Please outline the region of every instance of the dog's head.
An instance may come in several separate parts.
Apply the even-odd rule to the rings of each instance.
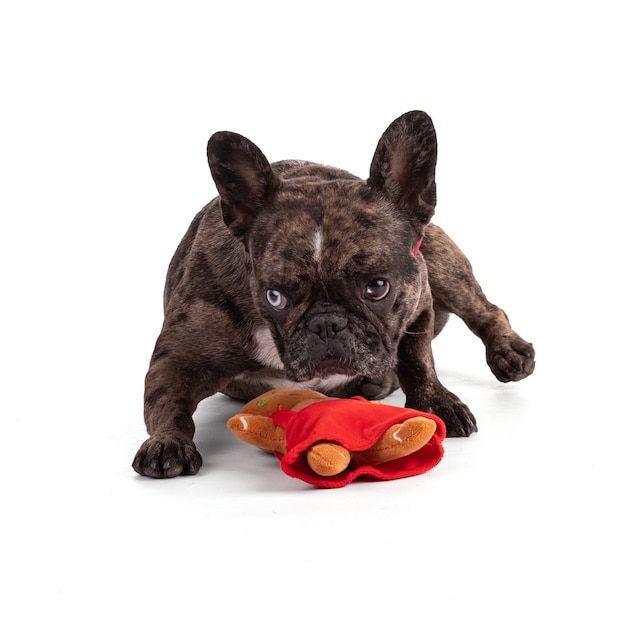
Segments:
[[[224,221],[234,236],[242,241],[252,261],[251,286],[257,312],[269,326],[276,351],[290,380],[303,381],[337,374],[379,376],[395,367],[398,343],[416,314],[425,277],[423,260],[413,252],[433,214],[436,200],[435,171],[437,145],[433,123],[424,112],[409,112],[393,122],[380,139],[372,161],[369,178],[363,181],[337,169],[301,162],[282,162],[272,167],[258,147],[244,137],[230,132],[215,133],[208,144],[209,165],[218,190]]]

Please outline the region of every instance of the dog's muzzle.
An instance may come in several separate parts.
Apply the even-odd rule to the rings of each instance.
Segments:
[[[347,327],[348,323],[347,316],[336,310],[330,309],[331,305],[326,305],[329,309],[326,311],[310,314],[307,320],[307,328],[321,339],[327,341],[333,338]]]

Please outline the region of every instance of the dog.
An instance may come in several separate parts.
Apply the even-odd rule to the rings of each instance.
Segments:
[[[470,409],[440,382],[435,371],[431,343],[452,313],[460,317],[485,344],[487,362],[498,381],[519,381],[534,372],[534,347],[514,332],[504,311],[487,300],[472,271],[469,261],[443,230],[430,222],[435,210],[437,142],[432,120],[425,112],[410,111],[392,122],[379,140],[366,181],[343,170],[306,161],[282,161],[270,164],[259,148],[248,139],[233,132],[217,132],[208,140],[208,164],[219,195],[196,215],[170,262],[164,293],[164,320],[145,379],[145,422],[149,436],[137,453],[132,466],[141,475],[160,478],[197,473],[203,462],[195,446],[193,412],[200,401],[219,392],[245,402],[275,387],[313,388],[331,396],[382,399],[400,386],[409,407],[435,414],[445,422],[448,436],[468,436],[478,428]]]

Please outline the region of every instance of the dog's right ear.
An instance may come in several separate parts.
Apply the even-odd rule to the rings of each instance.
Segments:
[[[278,189],[280,184],[267,159],[258,147],[248,139],[236,133],[222,131],[214,134],[209,140],[207,147],[207,155],[210,169],[220,197],[220,204],[224,221],[234,236],[242,240],[255,218],[260,208]]]

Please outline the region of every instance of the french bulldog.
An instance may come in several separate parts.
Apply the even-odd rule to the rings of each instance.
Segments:
[[[448,436],[468,436],[478,428],[470,409],[440,382],[435,370],[431,342],[444,326],[451,312],[459,317],[485,344],[487,362],[498,381],[519,381],[534,372],[534,347],[513,331],[504,311],[487,300],[467,259],[445,232],[430,221],[435,211],[437,142],[433,123],[426,113],[412,110],[393,121],[378,141],[367,181],[336,168],[305,161],[282,161],[270,164],[260,149],[247,138],[232,132],[216,132],[208,142],[208,164],[219,195],[196,215],[170,262],[164,293],[164,321],[145,380],[145,422],[149,436],[134,458],[133,467],[141,476],[166,477],[197,473],[203,462],[194,443],[194,411],[201,400],[219,392],[245,402],[275,387],[311,388],[336,397],[360,396],[379,400],[400,387],[405,394],[407,406],[438,415],[446,424]]]

